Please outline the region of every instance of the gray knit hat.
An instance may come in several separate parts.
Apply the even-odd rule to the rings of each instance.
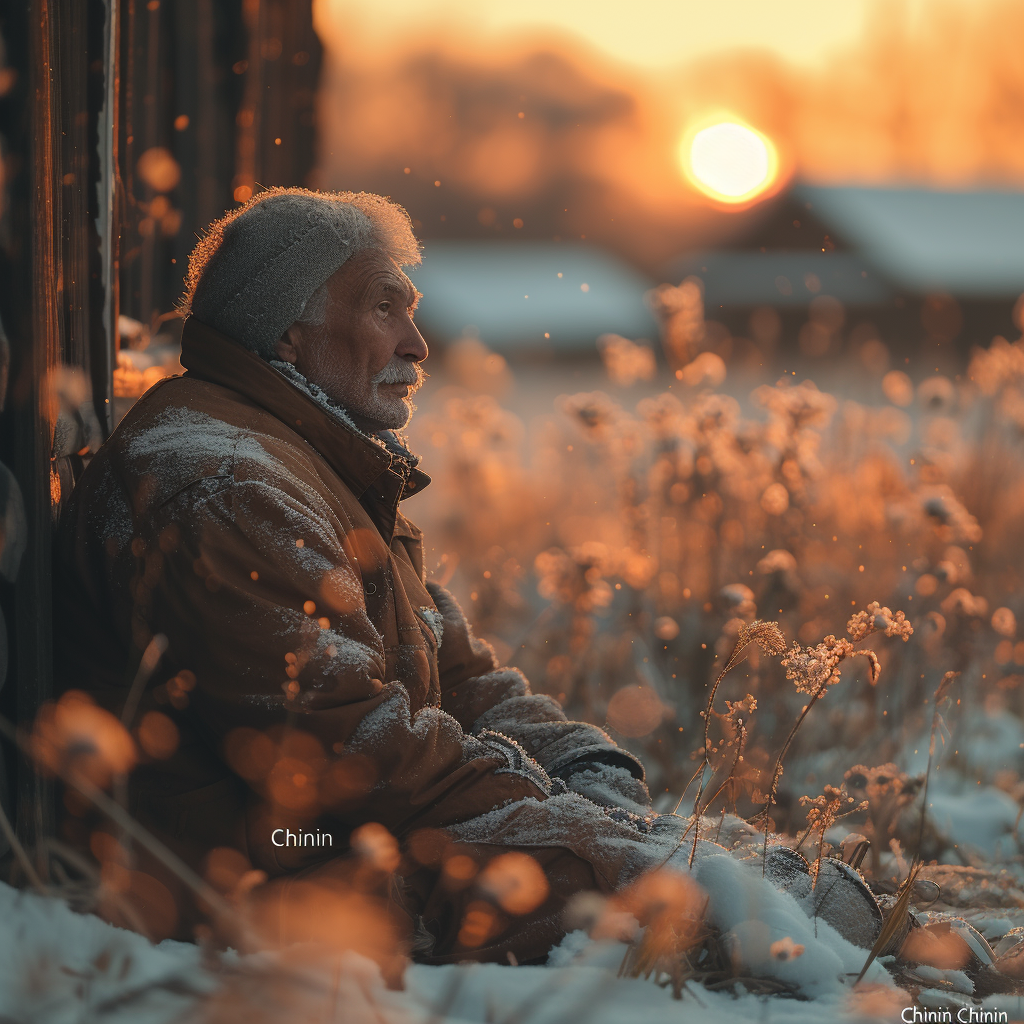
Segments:
[[[419,247],[406,211],[383,197],[365,193],[318,192],[299,188],[272,188],[258,194],[243,206],[213,223],[190,255],[185,295],[181,303],[181,311],[232,337],[265,358],[273,358],[277,339],[297,320],[313,293],[355,253],[366,248],[378,248],[400,265],[420,263]]]

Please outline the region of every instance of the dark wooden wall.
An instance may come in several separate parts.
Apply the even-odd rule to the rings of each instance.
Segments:
[[[190,250],[206,225],[262,184],[306,184],[315,156],[314,98],[322,53],[312,28],[310,0],[9,0],[0,10],[0,145],[5,171],[0,181],[0,529],[0,713],[28,728],[40,704],[52,695],[51,652],[60,636],[51,623],[51,546],[54,520],[70,479],[61,468],[58,383],[67,370],[88,382],[99,431],[85,446],[94,449],[112,427],[112,372],[117,363],[119,313],[156,330],[172,322]],[[4,743],[0,766],[0,803],[37,854],[52,825],[51,796],[45,782]]]

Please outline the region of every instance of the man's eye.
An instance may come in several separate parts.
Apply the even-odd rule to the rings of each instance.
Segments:
[[[386,314],[389,312],[391,305],[390,301],[385,300],[377,304],[377,309],[384,314]]]

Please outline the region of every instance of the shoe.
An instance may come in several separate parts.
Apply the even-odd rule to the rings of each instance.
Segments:
[[[821,858],[816,884],[812,879],[808,862],[802,855],[784,846],[769,847],[766,866],[766,876],[777,888],[792,895],[810,918],[824,920],[851,943],[870,950],[882,929],[883,915],[879,905],[864,879],[856,869],[835,858]]]

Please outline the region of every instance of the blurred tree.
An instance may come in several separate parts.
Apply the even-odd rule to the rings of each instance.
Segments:
[[[119,166],[122,190],[121,311],[153,330],[175,307],[195,238],[213,220],[261,186],[306,184],[314,159],[314,100],[321,59],[320,45],[313,30],[310,0],[120,0],[120,69]]]

